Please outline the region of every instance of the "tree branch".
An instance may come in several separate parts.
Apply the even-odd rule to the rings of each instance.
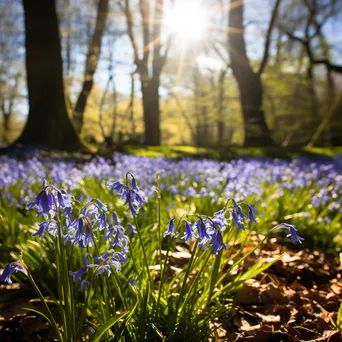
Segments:
[[[279,8],[281,1],[282,0],[277,0],[273,9],[272,13],[271,18],[267,32],[265,43],[263,58],[260,66],[258,72],[259,75],[261,75],[266,67],[269,56],[269,50],[271,41],[271,37],[272,33],[275,23],[278,13]]]

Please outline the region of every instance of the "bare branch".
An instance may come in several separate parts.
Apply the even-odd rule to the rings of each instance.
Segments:
[[[271,41],[271,37],[276,20],[278,13],[281,0],[277,0],[273,9],[272,13],[271,18],[267,32],[265,43],[263,58],[260,66],[258,72],[259,75],[261,75],[266,67],[269,56],[269,50]]]

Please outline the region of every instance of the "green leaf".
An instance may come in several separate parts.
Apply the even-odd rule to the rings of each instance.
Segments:
[[[259,274],[268,268],[273,264],[279,260],[284,254],[281,254],[281,255],[274,259],[268,262],[258,262],[250,268],[245,272],[236,276],[236,278],[231,282],[226,285],[216,292],[212,297],[213,300],[223,293],[227,294],[228,293],[232,293],[238,290],[243,284],[246,280],[256,277]]]
[[[338,329],[341,331],[342,331],[342,304],[341,304],[338,312],[337,323],[337,325],[336,323]]]
[[[124,312],[124,313],[118,316],[115,316],[111,318],[106,322],[99,328],[96,331],[91,337],[88,342],[98,342],[102,339],[101,338],[112,326],[125,317],[126,317],[125,322],[127,322],[130,320],[134,313],[138,305],[138,301],[135,306],[134,306],[132,310]]]
[[[52,324],[47,316],[43,313],[37,310],[30,308],[23,308],[23,310],[30,311],[35,313],[38,314],[43,317],[51,324]]]

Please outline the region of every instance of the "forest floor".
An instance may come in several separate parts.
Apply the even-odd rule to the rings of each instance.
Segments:
[[[336,322],[339,306],[342,301],[342,268],[337,257],[325,255],[321,252],[289,246],[282,238],[273,238],[264,244],[262,249],[254,252],[244,261],[242,268],[246,270],[258,260],[269,260],[283,254],[281,258],[270,267],[267,271],[262,273],[256,278],[248,280],[236,294],[233,301],[233,309],[219,322],[213,324],[216,336],[210,341],[225,341],[229,342],[238,341],[320,341],[333,342],[342,341],[342,335],[335,330],[332,322]],[[11,285],[0,285],[0,341],[53,341],[53,335],[42,318],[37,317],[34,313],[25,311],[22,307],[37,308],[36,303],[30,303],[18,284]],[[171,256],[171,262],[176,266],[180,266],[188,261],[181,248]],[[251,250],[259,240],[261,236],[254,236],[251,244],[245,247],[244,254]]]

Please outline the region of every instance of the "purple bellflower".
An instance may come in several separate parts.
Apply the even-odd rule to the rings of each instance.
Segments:
[[[295,244],[298,243],[303,243],[301,242],[305,239],[297,235],[297,230],[295,226],[290,224],[284,223],[282,223],[278,225],[271,229],[271,231],[273,231],[281,229],[286,229],[290,232],[289,233],[286,237],[291,237],[291,242]]]
[[[218,229],[214,229],[214,230],[211,236],[211,242],[213,249],[213,254],[217,255],[219,251],[223,248],[225,249],[227,248],[227,244],[224,244],[223,241],[222,234]]]
[[[176,235],[174,231],[174,224],[175,218],[174,218],[170,220],[168,230],[164,232],[164,235],[162,236],[166,237],[167,235],[176,236]]]
[[[204,240],[210,240],[210,236],[207,230],[207,228],[206,224],[203,219],[198,219],[195,223],[194,225],[197,229],[198,235],[200,239],[204,242]]]
[[[0,277],[0,282],[6,282],[10,284],[12,283],[11,276],[14,272],[18,272],[18,271],[23,273],[26,275],[28,275],[27,271],[23,265],[18,262],[13,262],[9,264],[8,264],[4,270]]]
[[[193,240],[194,236],[192,227],[191,223],[185,220],[185,233],[184,238],[185,242],[188,242],[188,240]]]

